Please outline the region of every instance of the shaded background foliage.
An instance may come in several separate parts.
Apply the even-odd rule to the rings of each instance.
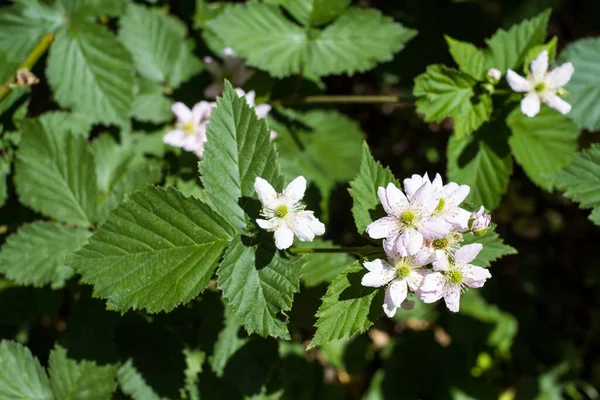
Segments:
[[[380,319],[370,333],[305,352],[301,344],[312,337],[315,314],[327,285],[306,281],[289,314],[293,343],[279,343],[274,339],[249,336],[228,321],[232,311],[225,308],[214,288],[169,314],[148,315],[131,311],[122,316],[105,310],[104,301],[91,299],[91,290],[71,279],[62,290],[15,287],[7,280],[0,280],[0,338],[22,340],[44,364],[56,341],[68,349],[70,358],[112,363],[130,359],[159,396],[178,398],[183,382],[188,388],[198,386],[202,398],[241,398],[259,394],[264,386],[271,395],[284,388],[283,398],[313,398],[382,399],[401,398],[446,399],[519,399],[598,398],[594,387],[600,387],[600,313],[598,258],[599,231],[576,205],[556,192],[548,193],[535,186],[516,164],[507,193],[492,217],[502,238],[520,252],[492,264],[492,278],[480,292],[466,295],[459,315],[419,304],[412,312],[399,312],[394,320]],[[297,105],[296,111],[337,110],[352,119],[364,133],[375,159],[390,167],[397,178],[426,171],[443,173],[446,168],[445,152],[452,122],[426,123],[416,114],[411,94],[413,79],[432,63],[453,65],[443,34],[480,45],[499,27],[505,27],[553,7],[547,37],[558,36],[560,49],[579,38],[600,35],[600,3],[592,0],[462,1],[423,0],[419,1],[358,1],[361,6],[374,7],[420,33],[393,60],[363,74],[324,77],[327,94],[395,94],[401,97],[399,104],[340,104],[323,106]],[[352,202],[344,182],[357,172],[352,170],[335,182],[328,202],[313,186],[308,202],[329,219],[326,239],[341,245],[360,245],[366,242],[357,234],[350,213]],[[288,78],[274,80],[265,72],[257,71],[244,89],[256,89],[258,96],[271,94],[271,102],[288,97],[290,92],[305,95],[321,93],[312,82]],[[19,203],[11,185],[7,204],[0,209],[2,241],[22,224],[41,217]],[[191,1],[159,2],[186,23],[199,57],[211,54],[194,23],[195,4]],[[202,90],[213,82],[205,70],[175,90],[171,97],[191,105],[202,98]],[[167,152],[163,172],[194,180],[197,161],[193,155]],[[44,79],[33,88],[27,114],[33,116],[58,108]],[[230,335],[232,346],[229,359],[218,359],[215,347],[221,335]],[[153,132],[159,127],[151,123],[134,122],[133,131]],[[275,112],[272,127],[290,126],[288,116]],[[116,137],[115,127],[94,125],[91,139],[105,131]],[[584,131],[579,140],[586,149],[598,133]],[[42,77],[47,55],[32,70]],[[194,359],[204,361],[201,371],[193,371]],[[185,353],[184,349],[200,349],[202,353]],[[280,151],[285,154],[286,144],[280,143]]]

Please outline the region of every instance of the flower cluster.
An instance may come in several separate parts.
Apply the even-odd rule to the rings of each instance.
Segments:
[[[482,249],[482,244],[472,244],[461,247],[464,234],[470,231],[479,235],[484,234],[490,223],[490,216],[484,214],[483,208],[473,214],[460,207],[470,190],[468,186],[451,182],[444,185],[439,173],[432,182],[426,173],[424,176],[414,175],[404,181],[404,192],[392,183],[378,189],[378,196],[387,215],[369,225],[366,231],[372,239],[383,239],[383,247],[388,260],[377,259],[363,264],[369,272],[362,278],[362,285],[372,287],[387,286],[383,308],[389,318],[394,315],[398,307],[409,308],[408,293],[413,293],[428,304],[443,298],[450,311],[458,311],[461,292],[468,287],[481,287],[490,276],[489,270],[470,264]]]
[[[204,149],[204,145],[207,140],[206,130],[209,122],[212,110],[217,104],[214,102],[201,101],[194,105],[191,110],[183,103],[177,102],[172,105],[172,110],[177,120],[174,128],[165,134],[163,141],[169,145],[182,148],[186,151],[193,152],[200,158],[202,158]],[[265,118],[271,110],[271,105],[265,104],[255,105],[255,92],[253,91],[246,93],[241,89],[237,88],[236,92],[240,98],[245,98],[249,106],[255,109],[256,114],[259,119]],[[272,130],[269,137],[274,140],[276,133]]]

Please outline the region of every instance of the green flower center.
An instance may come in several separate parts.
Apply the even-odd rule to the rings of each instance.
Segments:
[[[462,282],[463,278],[462,273],[457,270],[452,270],[447,273],[447,276],[450,283],[455,284],[459,284]]]
[[[440,238],[442,239],[437,239],[433,240],[432,245],[432,247],[436,250],[445,250],[447,247],[448,249],[449,241],[447,238]]]
[[[401,214],[400,218],[400,222],[401,222],[403,226],[413,226],[417,219],[415,215],[412,211],[405,211]]]
[[[289,211],[287,206],[285,205],[279,205],[274,211],[274,213],[277,218],[281,218],[285,217],[288,213]]]
[[[544,82],[540,82],[535,85],[534,89],[537,93],[545,91],[546,89],[547,88],[545,83]]]
[[[398,279],[404,279],[408,277],[411,271],[410,267],[405,263],[401,262],[397,264],[396,269],[396,274]]]
[[[440,199],[438,204],[434,211],[434,213],[439,213],[444,209],[445,205],[445,201],[444,199]]]

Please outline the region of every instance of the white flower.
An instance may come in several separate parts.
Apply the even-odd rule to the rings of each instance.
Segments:
[[[432,214],[432,220],[441,219],[452,225],[453,228],[459,231],[464,231],[468,230],[468,221],[470,216],[470,212],[459,207],[459,206],[469,194],[471,188],[467,185],[459,185],[453,182],[444,185],[441,176],[437,173],[432,183],[426,172],[422,177],[416,174],[411,177],[404,180],[404,187],[408,198],[411,199],[415,192],[425,183],[431,183],[432,189],[439,199],[438,203]]]
[[[255,181],[255,189],[262,206],[261,215],[266,219],[256,219],[257,224],[262,228],[270,232],[274,232],[275,244],[278,249],[287,249],[293,244],[294,233],[300,241],[312,241],[315,236],[324,235],[325,227],[314,215],[312,211],[304,211],[305,206],[300,201],[304,196],[306,188],[306,181],[303,176],[299,176],[290,183],[281,194],[277,193],[273,187],[264,179],[257,177]]]
[[[172,105],[172,110],[177,119],[174,129],[166,133],[163,139],[165,143],[173,146],[182,148],[187,151],[194,152],[200,157],[202,157],[204,144],[206,141],[206,128],[210,118],[212,108],[216,107],[216,103],[211,102],[201,101],[193,106],[191,110],[183,103],[177,102]]]
[[[378,187],[378,195],[385,211],[388,215],[373,222],[367,227],[366,231],[371,238],[378,239],[385,238],[383,245],[388,252],[395,253],[404,256],[414,254],[422,247],[424,239],[435,239],[445,237],[451,226],[440,218],[430,219],[440,200],[439,194],[435,192],[429,182],[425,182],[410,196],[410,200],[393,183],[389,183],[387,188]]]
[[[495,68],[492,68],[488,70],[487,75],[491,80],[496,82],[500,80],[502,75],[501,71]]]
[[[421,286],[418,291],[419,297],[426,303],[431,303],[444,298],[447,307],[450,311],[457,312],[459,309],[460,297],[461,293],[466,287],[477,288],[482,287],[487,279],[492,277],[487,269],[469,264],[477,255],[481,250],[483,246],[479,243],[474,243],[463,247],[456,251],[454,259],[452,263],[446,258],[439,259],[433,262],[434,271],[427,274],[424,278]]]
[[[413,255],[403,257],[398,254],[392,254],[388,253],[388,262],[378,259],[362,264],[370,271],[362,277],[361,285],[369,287],[379,287],[387,285],[383,307],[385,313],[390,318],[394,316],[398,307],[408,308],[412,305],[407,301],[408,290],[416,292],[422,283],[426,270],[421,267],[428,264],[432,261],[432,253],[428,248],[423,248]]]
[[[568,62],[560,66],[549,72],[548,67],[549,58],[548,51],[543,50],[531,64],[528,76],[524,78],[513,71],[509,69],[505,78],[513,91],[527,93],[521,102],[521,109],[524,114],[530,117],[534,116],[539,112],[541,103],[542,102],[564,114],[570,113],[571,105],[559,97],[560,89],[568,83],[574,72],[574,67],[572,63]]]
[[[478,211],[473,213],[469,221],[469,227],[475,235],[480,236],[484,234],[488,229],[491,222],[491,216],[484,213],[484,207],[482,206]]]
[[[257,116],[260,119],[266,118],[271,109],[271,106],[267,104],[263,104],[255,105],[255,92],[251,91],[247,93],[243,90],[239,88],[234,89],[240,98],[245,98],[249,106],[254,108]],[[277,134],[275,131],[270,131],[270,140],[276,138]]]

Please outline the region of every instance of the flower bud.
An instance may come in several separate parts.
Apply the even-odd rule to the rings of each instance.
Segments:
[[[468,225],[472,233],[477,236],[481,236],[485,234],[488,229],[491,222],[491,215],[485,214],[483,205],[478,211],[471,214],[471,218],[469,220]]]
[[[490,80],[495,83],[496,83],[500,80],[502,75],[501,71],[495,68],[492,68],[488,70],[487,75]]]

